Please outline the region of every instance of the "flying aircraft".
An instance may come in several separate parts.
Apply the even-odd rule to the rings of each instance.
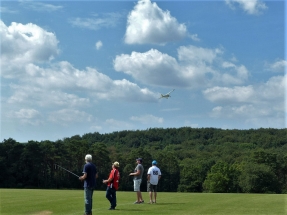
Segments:
[[[171,98],[170,93],[171,93],[176,89],[173,89],[173,90],[166,94],[161,94],[161,97],[158,99],[164,98],[168,99],[170,96]]]

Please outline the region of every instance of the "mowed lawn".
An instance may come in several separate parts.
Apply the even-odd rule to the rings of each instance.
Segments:
[[[109,203],[105,197],[105,191],[95,191],[93,203],[93,215],[102,214],[132,215],[153,214],[165,214],[208,215],[214,214],[219,215],[287,215],[287,194],[221,194],[199,193],[170,193],[158,192],[158,200],[156,204],[148,204],[148,192],[142,193],[146,203],[137,205],[132,203],[135,201],[136,195],[134,192],[117,192],[118,204],[116,211],[108,211]],[[26,189],[0,189],[0,215],[17,215],[24,214],[35,215],[82,215],[84,211],[84,207],[83,190],[48,190]]]

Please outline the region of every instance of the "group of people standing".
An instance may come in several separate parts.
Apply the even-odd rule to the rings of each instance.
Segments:
[[[150,199],[149,204],[156,203],[157,191],[157,184],[161,177],[161,172],[159,168],[157,166],[157,161],[155,160],[153,161],[152,162],[152,166],[148,169],[147,176],[147,190],[149,194]],[[137,160],[136,158],[137,165],[133,173],[128,174],[134,177],[133,182],[134,180],[134,190],[137,194],[137,200],[133,203],[135,204],[139,204],[144,203],[140,189],[141,184],[144,171],[144,168],[142,164],[142,158],[138,158]]]
[[[85,211],[84,215],[92,215],[93,192],[96,186],[96,179],[98,178],[98,174],[96,166],[92,162],[92,157],[89,153],[85,157],[85,163],[83,170],[83,176],[80,176],[79,179],[84,182],[84,191],[85,207]],[[101,181],[105,184],[107,184],[106,197],[110,201],[110,206],[109,210],[115,210],[117,203],[116,191],[118,190],[120,177],[119,168],[119,162],[115,161],[112,165],[112,169],[109,175],[108,179]],[[161,177],[161,172],[157,165],[157,160],[152,161],[152,166],[148,169],[147,176],[147,191],[149,192],[150,204],[156,203],[157,193],[157,184]],[[133,172],[128,175],[135,177],[133,178],[134,186],[134,190],[136,193],[137,199],[133,204],[140,204],[144,203],[141,192],[140,188],[144,171],[144,168],[142,164],[143,161],[141,157],[135,160],[137,164]]]

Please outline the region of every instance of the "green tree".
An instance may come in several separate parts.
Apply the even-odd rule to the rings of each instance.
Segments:
[[[24,146],[24,145],[19,143],[15,140],[11,138],[7,139],[3,139],[5,140],[0,144],[0,160],[2,168],[1,169],[0,183],[0,187],[10,188],[15,187],[23,187],[22,175],[22,171],[20,165],[20,158],[23,152]]]
[[[270,167],[264,164],[248,163],[244,166],[241,176],[239,178],[239,184],[244,193],[278,193],[280,192],[279,187],[280,187],[277,179],[275,174]]]
[[[236,165],[229,165],[228,163],[224,162],[217,162],[216,164],[212,166],[210,173],[208,173],[206,180],[205,180],[203,185],[205,190],[209,192],[218,193],[224,193],[237,192],[238,188],[237,181],[238,176],[239,178],[239,170]]]
[[[158,163],[158,167],[160,168],[162,175],[158,186],[160,191],[169,192],[176,192],[180,181],[180,170],[178,160],[176,156],[176,153],[171,151],[167,151],[163,150],[165,151],[161,151],[156,155],[155,159],[156,159]],[[151,166],[151,163],[148,165]]]
[[[203,158],[193,160],[190,158],[186,158],[180,162],[180,183],[178,189],[179,192],[202,192],[203,190],[203,183],[206,177],[208,172],[211,168],[211,167],[214,163],[213,159],[201,159]]]

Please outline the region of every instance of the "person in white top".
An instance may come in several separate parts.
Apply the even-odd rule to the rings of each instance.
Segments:
[[[157,189],[158,181],[160,180],[161,176],[161,172],[159,168],[157,166],[157,161],[155,160],[153,161],[152,162],[152,166],[148,169],[147,178],[147,190],[149,193],[150,200],[150,204],[155,203],[156,203],[157,193]],[[154,200],[153,201],[153,196],[154,196]],[[152,195],[153,193],[154,195]]]

